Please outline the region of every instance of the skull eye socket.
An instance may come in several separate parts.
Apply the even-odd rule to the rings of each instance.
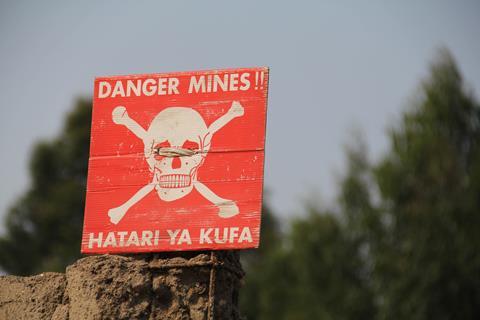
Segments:
[[[158,154],[160,149],[165,148],[169,148],[171,146],[169,142],[168,141],[164,141],[155,145],[153,149],[155,156],[153,157],[157,160],[160,160],[164,157]]]
[[[153,148],[157,149],[162,148],[171,147],[170,143],[166,140],[162,142],[161,142],[154,146],[156,147]]]
[[[182,146],[183,149],[198,150],[199,148],[199,144],[196,142],[188,140],[186,140]]]

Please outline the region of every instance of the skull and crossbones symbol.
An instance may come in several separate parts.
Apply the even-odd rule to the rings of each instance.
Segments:
[[[206,123],[197,111],[188,107],[168,107],[156,115],[147,131],[135,121],[130,118],[124,106],[117,106],[112,113],[112,119],[115,124],[123,125],[144,142],[144,156],[153,177],[152,181],[139,190],[123,204],[108,211],[111,223],[118,224],[130,208],[155,189],[160,199],[169,202],[182,198],[190,193],[194,188],[206,199],[217,207],[219,216],[225,218],[232,217],[239,213],[238,207],[234,201],[222,198],[217,195],[203,183],[197,180],[198,170],[202,165],[210,149],[211,141],[214,134],[232,120],[244,115],[244,107],[235,100],[227,112],[207,127]]]

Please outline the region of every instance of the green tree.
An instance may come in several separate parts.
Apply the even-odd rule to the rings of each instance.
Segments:
[[[403,116],[399,125],[393,128],[390,133],[391,148],[387,155],[374,169],[375,180],[381,197],[383,237],[371,241],[374,269],[373,278],[379,304],[379,319],[480,319],[480,202],[480,106],[465,88],[461,76],[451,55],[444,49],[431,67],[430,77],[422,83],[421,90],[414,104]]]
[[[249,299],[250,305],[245,305],[247,319],[293,319],[297,320],[308,319],[371,319],[374,311],[372,296],[366,279],[362,273],[362,260],[359,255],[358,242],[352,240],[345,231],[344,226],[332,212],[321,212],[314,208],[305,208],[310,212],[308,217],[295,220],[292,224],[282,243],[265,254],[260,264],[249,270],[250,274],[247,279],[247,286],[250,290],[241,294],[254,294],[254,298]],[[254,290],[250,287],[254,284]]]
[[[20,197],[7,214],[5,222],[6,233],[0,238],[0,268],[12,274],[25,275],[45,271],[61,271],[70,263],[79,257],[87,171],[91,113],[91,100],[80,99],[71,113],[67,117],[65,126],[59,136],[52,141],[38,143],[35,147],[30,161],[31,187],[24,195]]]
[[[308,219],[294,222],[290,238],[291,243],[290,250],[290,258],[295,279],[293,286],[290,308],[287,319],[372,319],[373,309],[371,297],[366,280],[363,275],[363,262],[360,256],[359,243],[351,238],[335,214],[328,212],[324,213],[312,210]]]
[[[254,250],[241,251],[241,261],[246,273],[244,284],[240,293],[240,307],[244,316],[248,319],[257,319],[260,312],[260,296],[265,275],[263,271],[266,267],[266,264],[269,260],[271,254],[281,246],[282,237],[279,222],[268,205],[264,203],[262,211],[261,231],[260,234],[261,239],[259,248]]]
[[[249,270],[255,274],[255,291],[245,308],[252,319],[480,319],[480,178],[480,106],[466,88],[454,61],[448,51],[442,51],[431,67],[429,77],[422,83],[415,101],[403,115],[398,124],[390,130],[390,148],[378,162],[373,164],[368,160],[365,143],[356,139],[347,149],[347,169],[340,183],[338,202],[333,211],[305,206],[306,217],[293,221],[289,230],[272,250],[263,253],[261,263]]]

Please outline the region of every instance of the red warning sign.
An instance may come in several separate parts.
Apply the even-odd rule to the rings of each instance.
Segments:
[[[83,253],[104,253],[251,248],[258,247],[262,198],[268,68],[249,68],[160,74],[102,77],[95,80],[90,153],[85,214],[81,249]]]

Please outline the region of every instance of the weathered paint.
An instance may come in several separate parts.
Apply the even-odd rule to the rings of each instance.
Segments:
[[[86,206],[81,250],[85,253],[100,253],[251,248],[258,247],[262,198],[268,68],[245,68],[221,70],[108,77],[97,78],[95,82]]]

